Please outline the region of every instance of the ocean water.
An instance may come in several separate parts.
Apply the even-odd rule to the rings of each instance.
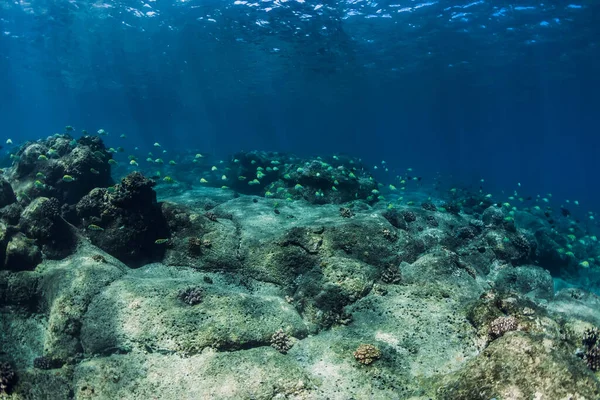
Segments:
[[[593,1],[570,2],[404,1],[57,1],[3,1],[0,10],[0,115],[4,137],[31,139],[61,130],[65,124],[93,132],[100,128],[128,136],[127,146],[149,147],[157,140],[176,150],[193,146],[223,158],[241,149],[279,150],[303,154],[349,153],[374,165],[385,159],[392,168],[417,167],[422,175],[431,177],[438,172],[471,184],[484,178],[495,191],[511,191],[519,181],[531,195],[551,193],[558,199],[578,199],[586,210],[597,210],[600,193],[597,185],[599,137],[598,130],[600,47],[599,5]]]
[[[0,184],[0,391],[20,398],[309,399],[529,399],[600,398],[600,299],[600,184],[600,3],[595,0],[567,1],[257,0],[0,0],[0,166],[7,183]],[[533,371],[511,351],[526,342],[543,365]],[[295,383],[280,383],[277,370]],[[490,379],[482,388],[471,377]],[[512,388],[501,386],[523,376]],[[367,363],[359,351],[373,353]],[[86,135],[99,136],[106,148]],[[82,271],[80,280],[67,272]],[[486,369],[495,356],[499,364]]]

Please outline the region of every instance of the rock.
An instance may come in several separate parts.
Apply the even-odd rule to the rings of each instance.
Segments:
[[[458,372],[447,376],[437,392],[440,400],[450,399],[454,400],[523,399],[565,399],[569,398],[594,399],[600,397],[600,384],[591,371],[587,369],[584,362],[563,350],[558,341],[540,336],[532,336],[522,332],[509,332],[493,342],[479,355]]]
[[[26,207],[21,216],[20,223],[21,230],[30,238],[34,239],[40,245],[45,256],[51,259],[58,259],[63,258],[71,254],[75,249],[77,240],[75,234],[69,225],[61,216],[61,211],[60,202],[55,198],[48,199],[48,198],[41,197],[35,199]]]
[[[112,183],[108,161],[113,156],[105,151],[105,147],[99,138],[85,136],[76,141],[69,135],[56,135],[34,142],[25,143],[16,154],[16,162],[6,173],[20,195],[27,203],[32,199],[39,197],[57,198],[62,203],[75,204],[86,194],[95,187],[106,187]],[[64,179],[68,175],[73,179]]]
[[[482,216],[482,220],[485,225],[498,226],[502,224],[505,217],[503,209],[494,205],[489,207],[484,210]]]
[[[10,183],[3,178],[0,178],[0,208],[4,207],[16,202],[16,197]]]
[[[44,338],[44,355],[60,362],[71,362],[81,351],[81,331],[82,321],[93,298],[106,286],[119,277],[126,271],[126,267],[110,256],[96,257],[101,251],[88,244],[82,243],[77,254],[64,260],[52,261],[45,261],[37,270],[41,275],[39,279],[38,291],[40,310],[47,315],[47,331]]]
[[[38,246],[34,244],[34,240],[28,239],[24,234],[17,234],[11,238],[6,248],[6,253],[4,263],[5,268],[10,270],[17,271],[33,270],[42,260],[42,254]]]
[[[167,222],[161,211],[161,207],[156,201],[156,194],[153,190],[154,182],[146,178],[140,172],[134,172],[123,179],[112,191],[102,188],[95,189],[81,199],[76,207],[76,214],[77,220],[73,222],[78,226],[85,229],[92,243],[115,257],[131,266],[139,266],[145,263],[162,259],[166,249],[166,243],[160,243],[161,239],[168,239],[170,235]]]
[[[497,289],[503,291],[515,291],[521,294],[529,296],[533,298],[549,300],[553,298],[554,292],[553,288],[554,284],[552,277],[548,271],[538,266],[524,266],[514,267],[508,266],[498,270],[498,271],[488,278],[493,280]]]
[[[205,283],[201,276],[192,270],[174,270],[155,263],[130,272],[127,276],[105,288],[90,304],[83,323],[81,337],[84,351],[89,356],[148,349],[159,352],[187,355],[200,353],[204,348],[210,347],[222,350],[236,350],[269,345],[272,336],[280,326],[286,326],[290,335],[299,338],[307,336],[307,328],[299,314],[281,297],[268,293],[268,286],[252,281],[252,291],[226,283],[223,279],[214,279],[212,284]],[[191,286],[203,289],[202,302],[191,306],[180,299],[180,292]]]

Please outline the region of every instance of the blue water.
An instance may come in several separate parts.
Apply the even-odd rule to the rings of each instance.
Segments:
[[[378,170],[380,180],[410,166],[427,181],[438,174],[452,185],[461,182],[478,186],[483,178],[485,191],[547,196],[550,192],[557,205],[578,199],[581,217],[598,210],[600,187],[596,184],[598,173],[600,98],[600,3],[592,0],[574,2],[410,1],[213,1],[79,1],[20,1],[0,2],[0,141],[34,139],[62,131],[66,124],[93,132],[100,128],[109,130],[108,145],[151,149],[156,140],[171,151],[195,148],[222,158],[242,149],[280,150],[302,154],[350,153],[373,165],[386,161],[390,171]]]

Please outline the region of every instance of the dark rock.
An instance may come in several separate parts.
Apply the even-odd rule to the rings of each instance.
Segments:
[[[41,245],[43,253],[50,259],[60,259],[72,254],[75,249],[76,243],[76,238],[74,233],[68,224],[61,216],[61,206],[59,201],[55,198],[47,198],[41,197],[32,201],[23,212],[20,221],[21,230],[30,238],[35,239],[37,244]]]
[[[134,172],[126,177],[111,190],[100,188],[95,189],[81,199],[76,207],[77,217],[76,225],[86,228],[92,243],[118,259],[133,266],[139,266],[145,263],[162,259],[166,248],[164,240],[170,238],[168,224],[161,211],[161,207],[156,201],[156,194],[153,189],[154,181],[146,178],[139,172]]]
[[[495,206],[491,206],[484,211],[482,215],[482,219],[483,223],[487,226],[496,226],[501,225],[505,217],[505,216],[501,208]]]
[[[11,225],[15,225],[19,222],[23,208],[19,203],[13,203],[0,209],[0,217],[7,223]]]
[[[109,161],[111,154],[105,151],[104,145],[99,138],[85,137],[76,142],[68,135],[55,135],[46,139],[24,144],[16,154],[17,160],[12,168],[6,173],[23,199],[32,199],[38,197],[56,197],[61,203],[75,204],[93,188],[109,186],[112,182]]]
[[[42,261],[42,254],[34,240],[28,238],[22,234],[17,234],[11,238],[6,248],[6,252],[4,264],[6,269],[15,271],[32,270]]]
[[[0,208],[4,207],[16,202],[16,197],[10,183],[3,178],[0,178]]]

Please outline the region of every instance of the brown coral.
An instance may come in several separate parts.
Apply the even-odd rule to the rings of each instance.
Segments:
[[[0,394],[7,393],[9,392],[16,379],[16,375],[12,367],[8,362],[3,362],[5,363],[0,363]]]
[[[285,354],[290,350],[293,345],[291,338],[280,328],[273,334],[271,338],[270,345],[280,353]]]
[[[354,353],[354,358],[361,364],[365,365],[369,365],[381,357],[381,352],[378,348],[373,345],[369,344],[361,344]]]
[[[354,216],[354,214],[351,209],[350,209],[346,207],[341,207],[339,210],[340,216],[342,216],[344,218],[350,218]]]
[[[491,336],[495,338],[501,337],[501,336],[510,331],[514,331],[518,329],[518,323],[515,317],[511,316],[505,317],[499,317],[495,319],[490,323],[490,327],[489,331]]]

